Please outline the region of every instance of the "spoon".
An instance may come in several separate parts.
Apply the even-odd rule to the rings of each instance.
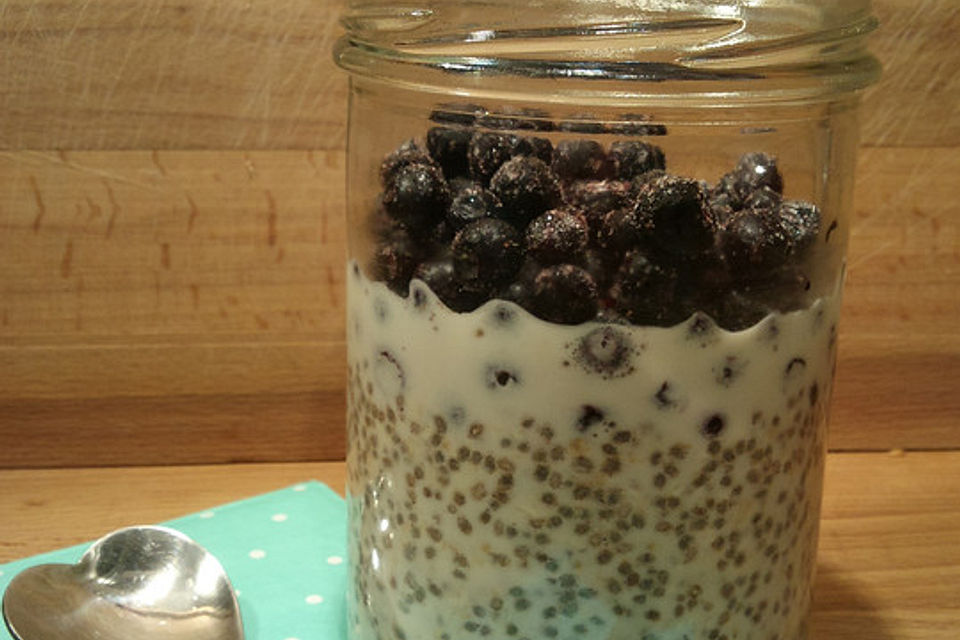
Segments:
[[[2,603],[4,620],[15,640],[244,640],[242,624],[234,590],[220,563],[202,547],[180,532],[160,526],[137,526],[118,530],[95,542],[75,565],[49,564],[28,568],[16,576],[7,587]]]

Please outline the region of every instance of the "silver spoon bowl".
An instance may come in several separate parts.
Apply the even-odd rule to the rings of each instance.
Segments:
[[[202,547],[180,532],[160,526],[138,526],[118,530],[95,542],[75,565],[51,564],[35,566],[21,572],[9,584],[3,597],[3,619],[16,640],[243,640],[242,623],[234,590],[219,561]]]

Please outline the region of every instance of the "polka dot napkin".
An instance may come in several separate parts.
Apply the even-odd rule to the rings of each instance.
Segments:
[[[186,534],[205,547],[221,561],[237,592],[247,640],[340,640],[345,637],[344,605],[346,580],[345,551],[345,503],[335,492],[319,482],[312,481],[163,523]],[[90,544],[85,544],[0,565],[0,593],[20,570],[36,564],[76,562]],[[0,622],[0,640],[12,640],[5,626]]]

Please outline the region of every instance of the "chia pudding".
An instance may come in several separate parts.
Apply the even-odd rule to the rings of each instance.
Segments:
[[[805,637],[818,530],[827,408],[835,359],[838,286],[814,298],[804,271],[809,245],[830,239],[814,205],[783,199],[783,180],[771,155],[750,153],[714,186],[665,173],[663,151],[648,142],[602,145],[586,140],[518,144],[469,132],[474,121],[438,119],[461,135],[429,133],[427,146],[411,141],[387,157],[380,172],[384,190],[370,228],[377,241],[372,264],[348,264],[348,494],[351,578],[348,613],[351,640],[460,640],[473,637],[632,640],[799,640]],[[644,123],[640,137],[663,133]]]

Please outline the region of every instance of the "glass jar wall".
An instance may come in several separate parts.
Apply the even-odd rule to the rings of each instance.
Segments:
[[[614,2],[480,3],[463,1],[399,10],[381,3],[355,2],[336,56],[351,73],[348,185],[348,485],[351,585],[348,627],[352,639],[474,637],[647,639],[805,638],[817,536],[826,426],[854,166],[857,93],[877,73],[861,42],[874,23],[860,3],[781,3],[657,2],[626,8]]]

